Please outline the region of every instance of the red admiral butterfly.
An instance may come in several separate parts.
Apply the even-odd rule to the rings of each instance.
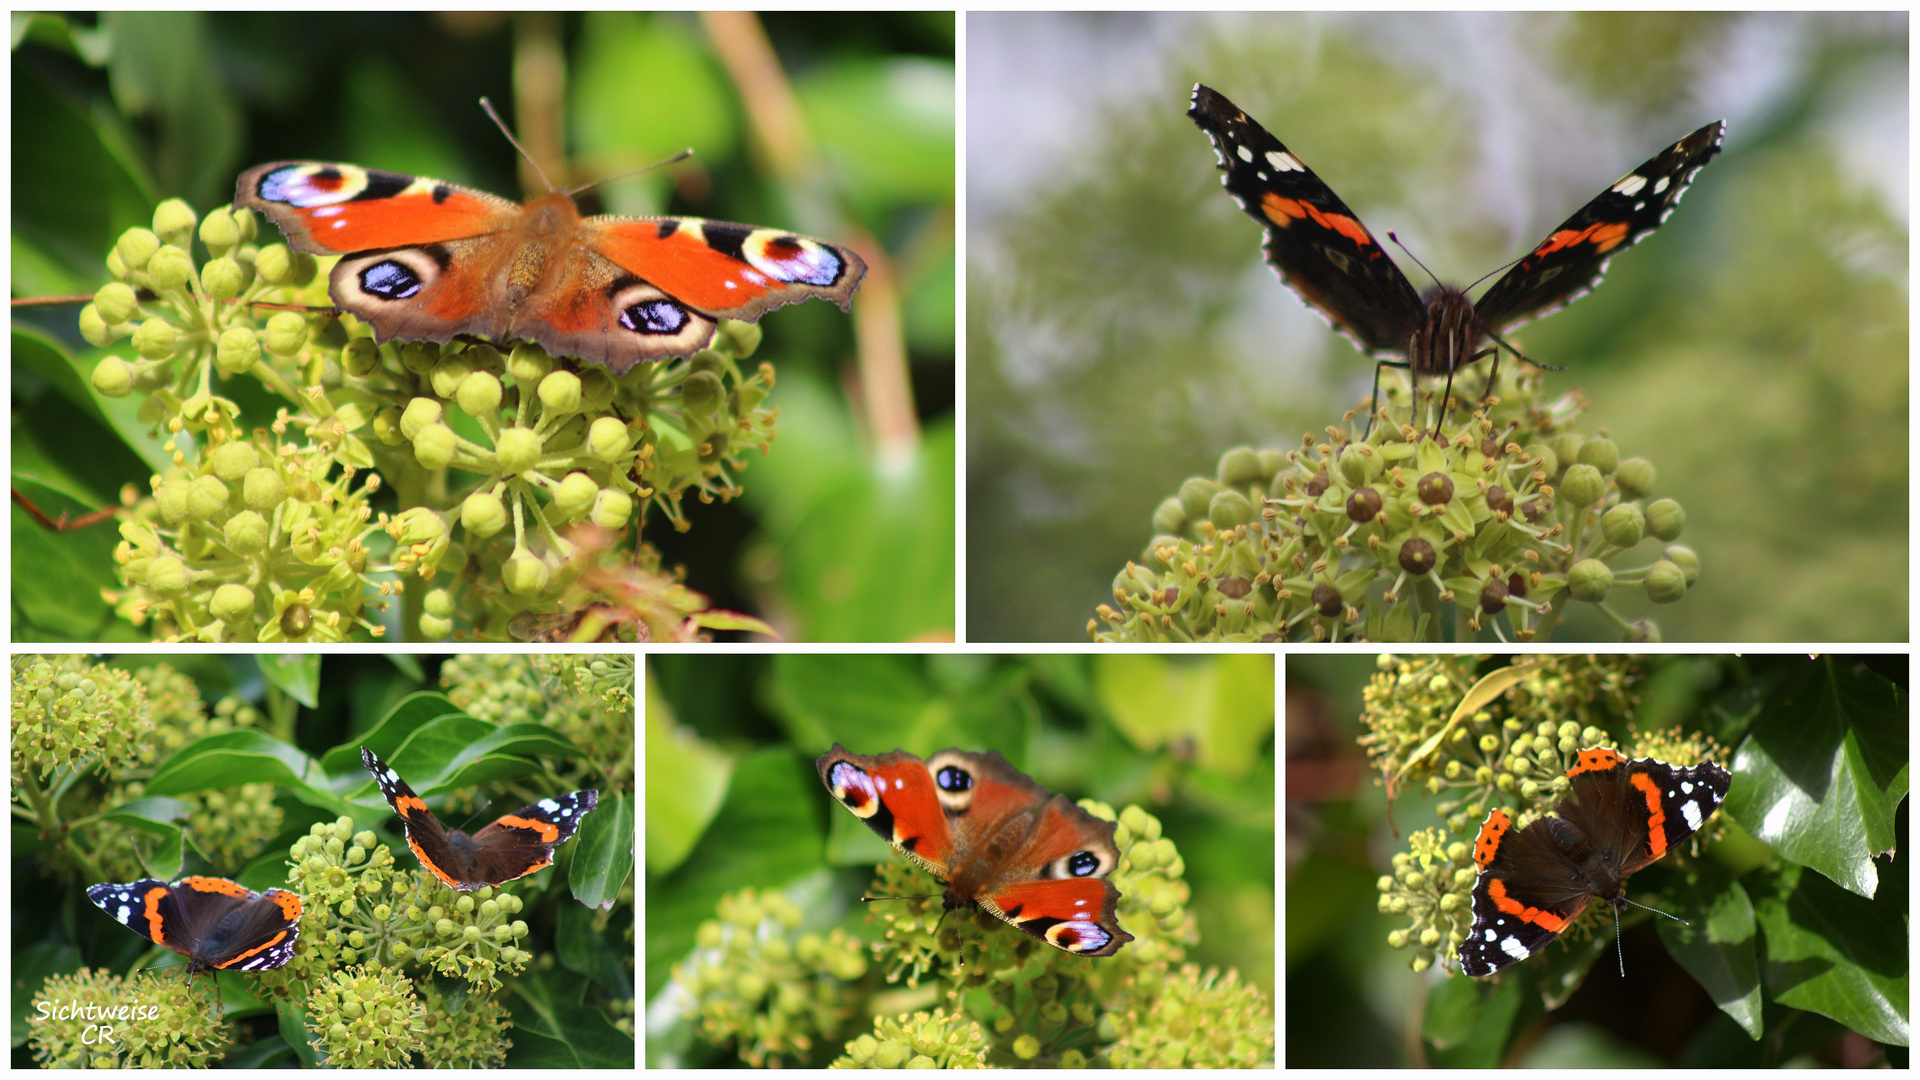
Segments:
[[[150,941],[188,957],[188,977],[208,969],[259,971],[281,968],[292,958],[303,908],[298,894],[277,887],[258,894],[228,879],[190,876],[172,884],[152,878],[125,884],[98,884],[87,889],[89,899],[115,919]]]
[[[498,885],[529,875],[551,864],[553,849],[573,835],[582,817],[597,806],[597,790],[581,790],[537,802],[501,818],[472,835],[446,828],[427,808],[425,803],[395,772],[364,746],[361,758],[395,813],[404,820],[408,844],[424,867],[452,889],[469,890]]]
[[[1621,178],[1559,226],[1475,302],[1463,289],[1438,284],[1420,296],[1359,218],[1315,173],[1258,123],[1216,91],[1196,83],[1187,115],[1207,134],[1216,149],[1223,184],[1244,210],[1265,227],[1267,260],[1302,299],[1383,366],[1409,368],[1415,377],[1446,374],[1448,396],[1455,371],[1488,355],[1496,356],[1489,391],[1497,378],[1497,349],[1479,347],[1488,338],[1518,355],[1498,334],[1562,306],[1597,285],[1612,255],[1639,241],[1663,222],[1697,173],[1721,148],[1725,122],[1715,121],[1692,133]],[[1378,401],[1378,366],[1373,397]]]
[[[1529,956],[1556,938],[1596,898],[1620,907],[1626,904],[1623,879],[1657,860],[1699,830],[1727,796],[1731,777],[1727,770],[1709,761],[1686,769],[1650,758],[1630,759],[1609,747],[1580,750],[1575,764],[1566,774],[1571,786],[1553,811],[1558,817],[1541,817],[1516,833],[1505,810],[1493,809],[1480,829],[1474,850],[1479,873],[1472,890],[1473,924],[1457,955],[1464,974],[1485,977]]]

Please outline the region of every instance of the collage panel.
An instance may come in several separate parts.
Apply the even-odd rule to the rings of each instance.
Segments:
[[[1285,697],[1288,730],[1285,1063],[1290,1068],[1905,1067],[1909,890],[1907,796],[1912,714],[1908,655],[1326,654],[1289,655]]]
[[[654,655],[646,658],[646,964],[647,1067],[1272,1067],[1275,1030],[1274,657],[1132,655]]]
[[[1910,640],[1907,13],[972,12],[967,19],[968,637],[983,642],[1826,643]]]
[[[14,1068],[633,1068],[634,1048],[635,659],[632,655],[13,655],[13,708],[12,967],[19,1027]]]
[[[132,12],[19,15],[14,59],[11,637],[18,642],[214,642],[304,647],[373,642],[941,641],[955,638],[956,19],[953,12]]]

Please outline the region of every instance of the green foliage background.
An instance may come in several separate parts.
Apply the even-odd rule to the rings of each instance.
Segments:
[[[856,897],[872,878],[867,831],[836,805],[816,774],[814,761],[837,741],[858,754],[904,749],[922,756],[950,746],[999,751],[1016,767],[1069,798],[1094,797],[1119,810],[1134,802],[1159,818],[1183,857],[1203,941],[1188,954],[1192,963],[1239,968],[1242,978],[1272,993],[1274,907],[1274,660],[1260,655],[1177,658],[1133,654],[1090,656],[878,655],[650,656],[646,682],[646,997],[655,1000],[722,894],[743,888],[784,889],[809,915],[802,931],[843,927],[858,937],[876,935]],[[677,1016],[672,1031],[649,1047],[690,1053],[693,1021]],[[722,1065],[694,1054],[686,1064]]]
[[[747,474],[747,494],[731,506],[693,507],[694,528],[683,537],[655,521],[645,537],[719,606],[767,614],[817,640],[885,640],[950,635],[954,624],[954,82],[952,13],[766,15],[763,22],[848,215],[894,258],[921,430],[910,462],[881,462],[847,393],[852,321],[826,304],[806,304],[769,316],[759,359],[777,365],[780,436],[776,450]],[[518,156],[476,105],[486,94],[511,118],[527,15],[129,12],[89,19],[13,14],[13,297],[89,294],[105,281],[104,256],[122,230],[149,225],[161,198],[183,196],[201,213],[232,200],[234,178],[247,166],[277,159],[336,160],[435,177],[505,195],[522,195]],[[693,163],[596,188],[606,212],[679,214],[808,228],[808,196],[771,181],[749,139],[739,97],[695,13],[602,12],[557,18],[566,74],[567,147],[579,182],[607,177],[693,146]],[[123,484],[145,485],[166,458],[135,413],[137,399],[100,399],[86,378],[103,353],[79,340],[76,304],[15,310],[13,343],[13,484],[54,517],[116,504]],[[14,640],[118,640],[134,636],[98,595],[112,586],[112,525],[53,535],[14,509]],[[222,388],[268,423],[274,402],[243,377]]]
[[[1204,81],[1241,105],[1299,154],[1383,237],[1392,228],[1445,280],[1461,284],[1513,257],[1624,171],[1708,119],[1730,117],[1726,146],[1658,234],[1615,260],[1602,287],[1509,340],[1563,371],[1546,374],[1549,390],[1582,389],[1593,403],[1587,424],[1659,467],[1655,496],[1679,499],[1704,572],[1683,603],[1660,609],[1637,597],[1619,605],[1627,619],[1656,616],[1667,641],[1907,641],[1909,568],[1908,237],[1904,219],[1840,151],[1891,138],[1887,154],[1904,161],[1907,49],[1905,17],[1756,14],[1555,14],[1195,17],[1171,33],[1166,15],[1117,18],[1001,13],[969,21],[970,56],[1012,55],[1038,37],[1067,57],[1121,55],[1153,79],[1080,114],[1070,159],[1002,216],[969,214],[969,637],[983,641],[1085,640],[1087,620],[1127,560],[1141,557],[1156,504],[1237,444],[1294,449],[1365,395],[1371,364],[1306,310],[1262,261],[1259,230],[1220,189],[1209,142],[1184,115],[1193,82]],[[1395,51],[1394,34],[1486,37],[1474,72],[1429,72]],[[1799,43],[1792,74],[1754,102],[1750,87],[1769,83],[1741,42],[1783,33]],[[1557,130],[1515,126],[1539,112],[1487,102],[1541,78],[1565,109]],[[1574,169],[1555,156],[1590,130],[1625,148],[1616,159]],[[1614,639],[1580,607],[1555,640]],[[1035,144],[972,138],[969,160],[991,160]],[[972,131],[993,133],[995,117],[970,100]],[[1261,331],[1287,327],[1285,344]]]

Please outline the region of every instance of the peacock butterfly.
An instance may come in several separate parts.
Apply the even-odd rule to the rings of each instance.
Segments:
[[[553,190],[522,205],[497,196],[424,178],[337,163],[279,162],[250,168],[238,180],[235,204],[264,212],[298,252],[343,256],[331,272],[329,294],[336,307],[369,323],[379,343],[394,338],[446,342],[463,333],[484,335],[501,344],[514,339],[535,341],[550,353],[598,361],[621,375],[642,361],[689,355],[710,343],[720,318],[754,321],[770,310],[813,297],[829,299],[847,311],[867,266],[847,249],[780,230],[684,217],[582,216],[569,193]]]
[[[1114,823],[1099,819],[1015,769],[998,752],[974,753],[948,748],[924,760],[901,750],[870,756],[851,754],[838,743],[815,763],[822,780],[834,797],[903,855],[948,883],[943,901],[947,910],[977,905],[1015,927],[1066,952],[1089,957],[1110,956],[1133,938],[1116,921],[1118,890],[1107,878],[1119,862]]]

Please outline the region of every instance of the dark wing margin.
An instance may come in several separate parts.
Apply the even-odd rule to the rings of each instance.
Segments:
[[[1187,115],[1211,139],[1223,173],[1222,184],[1246,212],[1266,229],[1265,255],[1289,287],[1365,352],[1384,359],[1405,359],[1410,335],[1422,323],[1424,309],[1418,294],[1374,237],[1332,189],[1270,133],[1221,94],[1202,84],[1196,84]]]
[[[1725,121],[1716,121],[1698,129],[1622,177],[1563,223],[1504,275],[1474,305],[1485,327],[1496,333],[1559,308],[1591,290],[1603,276],[1610,258],[1650,234],[1667,218],[1699,170],[1721,150]]]

